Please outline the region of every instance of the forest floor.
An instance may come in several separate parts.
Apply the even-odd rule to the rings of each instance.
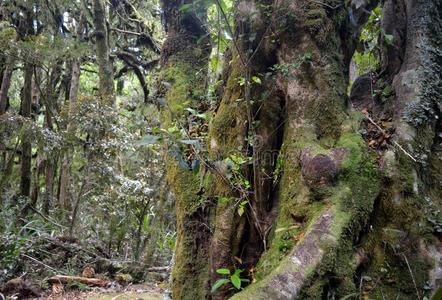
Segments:
[[[164,299],[165,292],[164,288],[159,287],[151,285],[141,284],[131,285],[122,290],[117,290],[114,288],[109,288],[105,289],[95,290],[84,292],[85,291],[70,292],[64,293],[57,295],[50,295],[39,299],[60,300],[64,299],[69,300],[81,300],[85,299],[94,300],[131,300],[129,299],[138,300],[157,300]]]
[[[52,286],[52,290],[39,291],[38,293],[34,293],[24,287],[30,288],[22,281],[19,288],[9,295],[6,299],[36,299],[59,300],[82,300],[86,299],[95,300],[127,300],[131,299],[136,300],[150,300],[167,299],[167,293],[164,284],[130,284],[124,287],[117,285],[110,285],[100,288],[68,288],[62,287],[59,289]]]
[[[103,256],[91,246],[83,245],[78,241],[68,240],[61,237],[52,237],[45,235],[41,235],[22,244],[19,250],[11,259],[8,266],[0,266],[0,299],[48,299],[52,300],[71,299],[116,299],[120,300],[127,299],[163,299],[167,294],[168,282],[170,274],[170,266],[153,266],[134,261],[114,260]]]

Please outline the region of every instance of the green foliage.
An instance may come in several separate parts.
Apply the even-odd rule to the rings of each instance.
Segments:
[[[0,213],[0,281],[6,281],[13,278],[15,272],[24,267],[20,264],[27,258],[22,255],[33,255],[39,251],[36,248],[36,239],[40,236],[45,234],[50,236],[54,236],[56,232],[55,228],[50,224],[45,223],[37,219],[33,219],[24,224],[17,223],[17,215],[20,213],[19,206],[7,206]],[[22,205],[27,199],[22,198],[18,200]]]
[[[244,270],[240,269],[235,270],[235,271],[232,275],[229,269],[226,269],[222,268],[215,271],[219,274],[228,275],[230,275],[230,277],[217,280],[212,287],[211,290],[212,293],[220,287],[225,284],[230,283],[238,290],[242,289],[241,284],[242,286],[242,282],[249,282],[251,281],[245,278],[241,278],[240,275]]]
[[[393,40],[393,36],[385,33],[385,32],[381,25],[382,6],[378,5],[372,12],[367,22],[364,26],[359,41],[359,46],[355,52],[353,58],[357,65],[357,76],[371,71],[376,70],[380,67],[380,62],[381,40],[383,38],[387,44],[392,44]]]

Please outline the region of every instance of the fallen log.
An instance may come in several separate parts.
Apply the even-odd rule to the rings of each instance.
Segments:
[[[66,284],[74,282],[78,282],[83,284],[87,284],[89,286],[98,286],[103,287],[106,283],[104,280],[96,278],[79,277],[73,276],[57,275],[47,279],[48,283],[55,284],[57,283]]]

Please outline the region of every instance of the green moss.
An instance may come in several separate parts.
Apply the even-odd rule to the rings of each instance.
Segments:
[[[232,72],[229,77],[222,101],[215,117],[212,122],[208,136],[209,152],[212,160],[224,159],[227,153],[244,144],[244,140],[247,130],[247,111],[245,101],[236,101],[242,97],[242,88],[238,83],[238,78],[242,75],[239,61],[233,61]]]
[[[307,16],[310,18],[325,18],[327,15],[325,10],[323,9],[312,9],[307,12]]]
[[[349,156],[346,157],[341,164],[341,168],[345,171],[353,170],[357,168],[361,162],[362,158],[363,150],[365,146],[365,142],[363,140],[360,135],[351,132],[347,132],[342,135],[337,143],[337,147],[343,147],[347,148],[349,152]]]
[[[310,300],[323,299],[323,288],[326,283],[326,279],[321,279],[323,280],[318,280],[316,281],[306,289],[301,291],[297,297],[294,298],[297,300]]]
[[[209,289],[209,242],[210,232],[195,225],[201,223],[209,223],[213,213],[212,202],[210,198],[211,183],[213,179],[207,174],[195,173],[182,168],[173,158],[165,157],[168,171],[168,180],[174,190],[176,204],[177,232],[178,238],[176,242],[174,266],[172,274],[172,285],[174,297],[178,299],[202,299],[207,296]],[[187,124],[187,117],[186,106],[195,108],[200,100],[198,97],[199,91],[204,90],[205,78],[205,73],[200,70],[207,70],[207,61],[203,58],[209,53],[204,53],[195,46],[193,49],[185,48],[169,58],[167,65],[160,74],[160,80],[163,84],[162,88],[170,111],[165,109],[162,117],[163,127],[167,127],[175,125],[177,121]],[[200,289],[193,289],[196,285]],[[200,243],[194,243],[197,239]]]
[[[322,26],[323,22],[323,21],[324,20],[320,19],[314,18],[316,19],[311,19],[306,22],[306,26],[307,26],[316,30],[320,28]]]
[[[325,250],[324,260],[315,272],[299,295],[299,299],[309,299],[304,297],[310,294],[312,287],[320,299],[325,286],[329,284],[329,278],[338,278],[333,293],[342,297],[355,291],[355,286],[351,279],[354,275],[354,268],[352,261],[354,251],[353,246],[353,241],[367,224],[373,207],[374,201],[380,190],[382,179],[379,172],[375,167],[376,154],[369,152],[360,136],[349,130],[343,133],[337,143],[337,147],[346,147],[349,151],[349,156],[342,162],[343,173],[339,176],[338,185],[329,188],[330,197],[326,199],[336,207],[334,212],[335,220],[330,229],[332,235],[336,238],[336,242],[324,242],[321,247]]]

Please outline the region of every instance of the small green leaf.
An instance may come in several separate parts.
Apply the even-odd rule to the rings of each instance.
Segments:
[[[192,6],[191,2],[190,4],[185,4],[178,9],[181,11],[185,11],[189,10]]]
[[[217,269],[216,272],[220,274],[229,274],[230,276],[230,271],[229,269],[221,268],[222,269]]]
[[[178,139],[178,142],[188,145],[192,145],[196,147],[197,149],[202,150],[203,150],[202,146],[199,140],[182,139]]]
[[[219,200],[219,204],[221,205],[226,202],[230,201],[230,198],[224,197]]]
[[[144,232],[147,232],[148,224],[148,215],[145,215],[143,223],[143,228]]]
[[[255,76],[253,76],[252,79],[255,83],[260,84],[261,84],[261,79],[259,77]]]
[[[238,215],[241,216],[243,215],[244,211],[244,207],[240,206],[238,209]]]
[[[393,41],[393,35],[387,34],[385,34],[385,39],[387,43],[387,44],[391,45]]]
[[[240,289],[241,287],[241,281],[239,277],[239,276],[234,274],[234,275],[231,276],[231,280],[232,284],[236,287],[234,288]]]
[[[234,273],[234,275],[240,276],[238,275],[243,272],[243,269],[236,269]]]
[[[166,130],[170,133],[173,133],[179,130],[178,129],[175,125],[174,127],[171,127]]]
[[[155,144],[158,142],[159,138],[158,136],[152,135],[145,135],[147,136],[143,136],[140,140],[135,143],[136,146],[145,146]]]
[[[216,283],[212,286],[211,293],[212,293],[217,289],[224,284],[228,283],[230,281],[227,279],[219,279],[219,280],[215,282]]]

